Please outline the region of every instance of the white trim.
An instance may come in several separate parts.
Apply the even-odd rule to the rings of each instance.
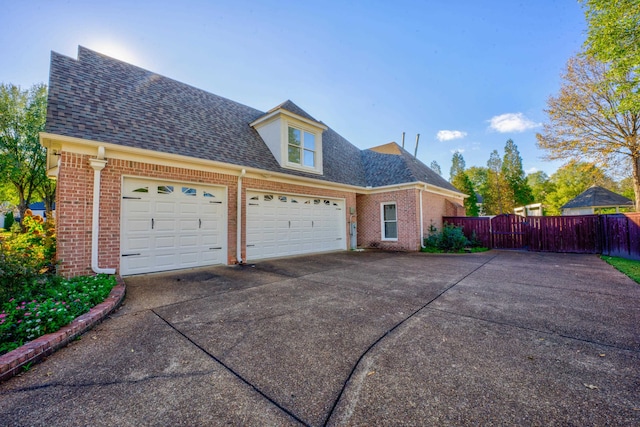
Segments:
[[[251,127],[255,127],[259,125],[276,119],[280,115],[286,116],[302,122],[319,129],[327,131],[328,127],[320,122],[308,119],[304,117],[291,112],[282,108],[279,108],[275,110],[260,117],[254,121],[249,124]]]
[[[423,206],[423,191],[421,188],[419,191],[419,201],[420,209],[419,207],[420,217],[420,246],[421,248],[425,248],[424,241],[424,227]]]
[[[242,170],[238,177],[237,192],[237,215],[236,226],[237,230],[236,239],[236,262],[239,264],[243,264],[242,253],[242,180],[246,173],[246,169],[242,169]]]
[[[272,181],[297,185],[301,182],[311,184],[318,188],[354,191],[365,195],[397,190],[424,188],[427,192],[450,197],[465,198],[469,196],[459,192],[446,189],[420,181],[382,186],[373,188],[306,177],[301,177],[282,172],[278,172],[226,163],[212,160],[200,159],[188,156],[115,144],[41,132],[39,135],[41,144],[48,149],[54,141],[62,143],[61,150],[79,154],[94,155],[96,147],[103,146],[108,151],[108,158],[133,161],[148,164],[152,164],[211,172],[216,172],[236,176],[242,169],[246,169],[249,178],[266,179]],[[298,170],[311,173],[311,169],[300,169]]]
[[[108,162],[104,158],[104,147],[99,147],[97,158],[90,158],[90,164],[94,171],[93,196],[92,213],[91,258],[91,270],[97,274],[115,274],[115,268],[100,268],[98,260],[99,248],[99,225],[100,203],[100,182],[101,172]]]
[[[380,202],[380,213],[381,235],[381,241],[398,241],[399,237],[398,216],[397,201],[391,201],[387,202]],[[396,229],[396,238],[387,238],[385,232],[384,206],[393,205],[395,208],[395,213],[396,219],[395,217]],[[387,222],[392,222],[391,220]]]

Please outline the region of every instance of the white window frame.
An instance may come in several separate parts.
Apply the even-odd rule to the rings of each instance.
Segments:
[[[380,212],[381,234],[381,241],[398,241],[399,230],[398,223],[398,211],[396,202],[382,202],[380,205]],[[395,221],[385,221],[384,214],[384,210],[385,206],[388,206],[392,204],[395,208]],[[385,231],[385,222],[396,222],[396,237],[387,237]]]
[[[295,125],[287,122],[286,133],[286,163],[297,168],[301,168],[313,170],[318,170],[318,134],[304,127]],[[289,129],[294,129],[300,132],[300,145],[298,146],[289,143]],[[299,147],[300,151],[300,162],[294,162],[289,159],[289,146]],[[308,149],[305,145],[305,134],[313,135],[314,141],[314,150]],[[304,158],[306,152],[312,152],[314,161],[312,165],[305,165]]]

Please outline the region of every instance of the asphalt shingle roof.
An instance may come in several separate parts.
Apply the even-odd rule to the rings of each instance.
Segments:
[[[266,113],[79,46],[77,60],[52,51],[46,132],[61,135],[222,162],[235,165],[359,186],[376,186],[420,181],[456,191],[453,186],[404,150],[400,155],[387,155],[359,149],[330,128],[323,132],[323,176],[282,168],[259,135],[249,124]],[[281,108],[311,120],[315,119],[291,101],[287,100],[270,111]]]
[[[384,154],[370,149],[362,151],[362,159],[364,166],[367,183],[373,187],[384,186],[411,182],[423,182],[437,186],[447,190],[458,191],[455,187],[434,171],[416,158],[403,148],[395,144],[399,154]]]
[[[633,201],[623,196],[599,186],[592,186],[561,207],[561,209],[589,207],[608,207],[629,206],[633,206]]]

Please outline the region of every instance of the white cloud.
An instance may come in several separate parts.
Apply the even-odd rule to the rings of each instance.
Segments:
[[[532,167],[524,172],[526,172],[526,174],[531,174],[539,171],[538,170],[536,167]]]
[[[439,141],[446,141],[463,138],[467,135],[467,133],[462,131],[454,130],[442,130],[438,131],[436,136]]]
[[[458,148],[454,149],[450,150],[450,151],[452,154],[459,153],[461,154],[465,152],[465,149],[461,148]]]
[[[496,116],[495,116],[490,119],[490,129],[501,133],[516,132],[523,132],[530,129],[535,128],[541,125],[540,123],[536,123],[528,119],[521,113],[508,113]]]

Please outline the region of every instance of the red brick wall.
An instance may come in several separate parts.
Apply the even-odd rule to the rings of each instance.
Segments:
[[[65,276],[72,276],[90,273],[91,253],[91,231],[93,172],[88,163],[88,157],[69,153],[62,152],[61,156],[57,188],[56,207],[57,259],[59,263],[58,271]]]
[[[380,248],[388,250],[414,251],[419,249],[420,245],[419,230],[418,190],[411,189],[407,190],[400,190],[368,195],[357,195],[358,229],[358,246],[366,248]],[[383,241],[381,231],[381,203],[396,202],[398,225],[398,241]]]
[[[227,261],[230,265],[236,262],[237,206],[237,176],[116,159],[107,159],[107,164],[101,174],[100,227],[98,265],[102,268],[119,268],[120,252],[120,232],[121,194],[122,176],[130,176],[192,182],[207,185],[217,185],[226,186],[228,196]],[[57,228],[59,272],[66,277],[91,274],[91,242],[94,172],[89,163],[89,156],[62,152],[58,179],[57,208]],[[350,208],[356,206],[355,193],[323,189],[254,179],[243,178],[242,204],[246,206],[246,189],[265,190],[286,193],[343,198],[346,202],[345,216],[348,223]],[[242,239],[242,258],[245,258],[245,234],[243,226]],[[246,209],[242,210],[242,221],[246,224]],[[348,225],[346,229],[347,249],[349,246]]]
[[[426,238],[429,233],[430,224],[436,227],[439,232],[442,228],[443,224],[442,219],[443,216],[465,216],[465,210],[463,204],[463,200],[444,196],[424,191],[423,194],[423,204],[424,234]]]

